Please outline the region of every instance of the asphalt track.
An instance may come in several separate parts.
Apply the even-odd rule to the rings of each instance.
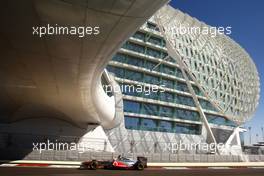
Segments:
[[[264,169],[256,168],[245,168],[223,169],[207,169],[201,168],[197,169],[178,169],[174,170],[168,169],[147,169],[143,171],[125,170],[81,170],[70,168],[45,168],[23,167],[2,167],[0,170],[0,176],[264,176]]]

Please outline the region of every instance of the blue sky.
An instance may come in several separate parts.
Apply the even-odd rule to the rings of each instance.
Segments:
[[[263,93],[264,87],[264,44],[263,45],[264,37],[264,1],[260,0],[173,0],[170,3],[173,7],[177,8],[186,13],[212,26],[224,26],[222,27],[231,26],[232,28],[232,33],[230,36],[244,48],[250,54],[254,61],[257,67],[259,73],[261,86],[261,92],[259,105],[255,115],[250,121],[245,124],[246,127],[251,126],[252,128],[252,143],[257,141],[256,133],[259,135],[258,140],[262,140],[262,134],[261,127],[264,126],[264,97]],[[245,142],[248,143],[249,139],[248,131],[245,135]]]

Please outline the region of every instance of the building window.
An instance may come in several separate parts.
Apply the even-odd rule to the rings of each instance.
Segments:
[[[140,103],[132,101],[124,100],[123,102],[124,106],[124,110],[125,112],[138,113],[140,112]]]
[[[157,63],[149,61],[145,61],[145,68],[150,70],[154,70],[153,69],[157,64]],[[155,68],[155,71],[159,71],[158,68]]]
[[[145,51],[145,47],[144,47],[140,45],[129,42],[127,42],[121,47],[123,48],[134,51],[139,53],[143,53],[144,55]]]
[[[153,104],[143,103],[142,106],[142,112],[143,114],[152,115],[156,115],[157,117],[158,113],[158,106]]]
[[[143,63],[143,60],[135,57],[129,56],[127,56],[127,64],[128,64],[136,66],[142,67]]]
[[[150,98],[151,99],[158,100],[159,98],[159,92],[152,91],[152,89],[148,87],[145,87],[144,89],[144,93],[143,93],[145,98]]]
[[[194,85],[192,86],[194,91],[196,95],[203,96],[204,96],[202,92],[197,86]]]
[[[160,121],[159,126],[159,131],[164,132],[173,132],[173,122],[167,121]]]
[[[170,75],[174,75],[175,73],[175,69],[172,67],[166,65],[162,65],[162,72]]]
[[[189,92],[188,88],[186,83],[181,82],[177,81],[175,85],[175,88],[180,91],[187,92]]]
[[[173,115],[173,108],[164,106],[161,106],[160,109],[160,116],[168,117],[172,117]]]
[[[107,66],[107,70],[112,73],[115,73],[113,74],[117,77],[123,78],[124,76],[124,69],[116,67],[111,66]]]
[[[120,53],[116,53],[118,54],[114,55],[113,60],[116,61],[123,63],[126,63],[126,55]]]
[[[173,89],[174,87],[173,83],[175,82],[172,80],[167,79],[163,78],[162,79],[162,85],[164,85],[169,88]]]
[[[138,81],[142,81],[142,78],[143,74],[139,72],[135,71],[129,70],[126,69],[125,72],[125,78],[128,79]]]
[[[144,82],[147,83],[151,84],[158,85],[160,84],[159,79],[159,77],[153,76],[154,75],[145,74],[144,78]]]
[[[192,124],[182,123],[170,121],[160,120],[143,118],[135,117],[125,116],[125,126],[127,129],[136,130],[156,131],[163,132],[177,133],[199,135],[201,134],[201,125],[196,124]]]
[[[125,127],[128,129],[140,129],[140,119],[138,118],[133,117],[125,116]]]
[[[146,54],[153,57],[157,58],[161,58],[161,52],[154,49],[148,48],[147,49]]]
[[[141,120],[141,129],[146,130],[153,131],[157,131],[157,121],[152,119],[145,119],[145,118]]]
[[[208,114],[206,112],[205,116],[206,115],[208,122],[214,124],[227,126],[236,127],[237,125],[236,123],[224,117],[216,115]]]
[[[160,92],[160,100],[163,101],[170,102],[174,102],[174,94],[173,93],[165,92]]]
[[[175,110],[175,114],[176,118],[182,119],[185,120],[198,121],[200,120],[200,116],[198,112],[189,110],[182,109],[176,108]]]
[[[145,34],[141,32],[137,31],[133,36],[133,37],[143,41],[145,41]]]
[[[195,104],[193,98],[191,97],[180,95],[176,95],[175,100],[176,103],[184,105],[189,106],[195,107]]]
[[[179,78],[183,78],[183,75],[181,69],[177,68],[176,68],[175,72],[175,76]]]
[[[199,99],[199,102],[202,108],[204,109],[213,111],[217,111],[212,105],[211,103],[205,100],[201,99]]]
[[[162,47],[166,46],[165,45],[164,39],[163,41],[162,39],[152,36],[148,38],[150,39],[147,41],[153,44],[158,45]]]
[[[184,124],[176,123],[175,126],[175,131],[176,133],[191,134],[201,134],[201,129],[200,125],[192,124]]]

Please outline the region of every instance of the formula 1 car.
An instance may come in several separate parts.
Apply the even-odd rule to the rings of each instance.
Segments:
[[[106,160],[104,161],[97,160],[85,161],[81,163],[80,169],[88,169],[95,170],[99,168],[108,169],[126,169],[145,170],[143,169],[147,167],[147,158],[145,157],[137,157],[137,161],[133,160],[123,157],[122,157],[119,155],[117,159],[115,159],[107,161]]]

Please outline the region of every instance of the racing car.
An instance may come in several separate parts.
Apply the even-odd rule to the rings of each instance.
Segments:
[[[95,170],[99,168],[108,169],[126,169],[145,170],[143,169],[147,167],[147,158],[145,157],[137,157],[137,160],[134,160],[123,157],[120,154],[117,159],[109,160],[97,160],[85,161],[81,163],[80,168],[81,169],[88,169]]]

